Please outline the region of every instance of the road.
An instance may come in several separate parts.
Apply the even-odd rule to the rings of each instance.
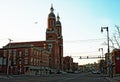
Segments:
[[[5,79],[0,79],[0,82],[110,82],[104,78],[106,77],[101,76],[103,75],[98,74],[84,73],[81,74],[60,74],[45,76],[36,76],[38,77],[34,76],[14,76],[13,78]]]

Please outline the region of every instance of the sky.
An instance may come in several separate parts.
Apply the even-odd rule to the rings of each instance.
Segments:
[[[107,51],[107,46],[102,44],[106,41],[106,31],[105,29],[103,33],[101,33],[101,27],[105,27],[108,26],[109,28],[110,34],[110,38],[114,32],[115,28],[115,24],[120,26],[120,0],[0,0],[0,47],[1,49],[3,45],[4,46],[9,42],[9,38],[13,40],[12,42],[36,41],[45,40],[45,33],[47,26],[47,18],[50,11],[51,4],[53,4],[55,14],[59,13],[60,17],[60,20],[62,24],[62,31],[64,43],[64,56],[71,56],[74,58],[74,62],[78,62],[80,65],[90,63],[96,62],[99,60],[97,59],[79,59],[80,56],[85,57],[87,56],[92,57],[101,56],[101,52],[97,50],[100,48],[103,48],[105,54]]]

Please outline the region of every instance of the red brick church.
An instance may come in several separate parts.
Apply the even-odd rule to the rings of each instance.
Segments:
[[[0,50],[0,71],[1,73],[16,74],[34,74],[36,75],[54,73],[58,72],[63,69],[63,41],[62,30],[62,26],[61,24],[59,15],[57,15],[57,18],[55,14],[54,15],[54,10],[53,6],[51,6],[49,15],[48,16],[47,23],[48,25],[46,31],[46,39],[45,41],[41,41],[23,42],[13,42],[8,44],[2,48]]]

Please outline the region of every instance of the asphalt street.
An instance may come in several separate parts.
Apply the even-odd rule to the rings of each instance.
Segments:
[[[80,73],[82,74],[54,74],[56,75],[52,74],[54,75],[42,76],[12,76],[14,77],[4,79],[0,79],[0,82],[108,82],[110,81],[106,80],[105,76],[103,76],[99,74],[84,73]]]

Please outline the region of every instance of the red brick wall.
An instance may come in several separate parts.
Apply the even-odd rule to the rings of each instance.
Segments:
[[[32,47],[20,48],[16,47],[18,48],[13,48],[9,50],[11,50],[10,56],[11,54],[10,58],[11,62],[9,72],[9,74],[24,74],[25,72],[25,66],[41,66],[42,65],[40,61],[44,62],[43,63],[43,66],[49,67],[49,56],[48,52],[45,51],[47,50],[42,49],[44,50],[38,50],[41,48],[37,49],[33,47],[32,49]],[[6,73],[7,68],[6,65],[4,66],[2,66],[2,72],[5,73]],[[9,49],[4,49],[0,51],[1,53],[5,51],[3,50],[7,50],[6,56],[7,54],[6,58],[8,58],[8,51]],[[28,49],[28,55],[25,55],[25,49]],[[14,56],[14,50],[16,50],[16,54],[15,59],[14,58],[13,54]],[[25,60],[29,61],[27,62],[29,63],[25,63]],[[22,55],[21,56],[19,55],[21,52]],[[16,63],[14,63],[14,60],[15,60]],[[45,53],[40,53],[43,52]],[[20,71],[21,68],[21,73]],[[7,60],[6,61],[7,63]]]
[[[113,72],[116,74],[120,74],[120,59],[118,61],[117,58],[118,56],[120,58],[120,49],[114,49],[111,54],[112,58],[112,59],[113,64],[115,64],[113,68]]]

